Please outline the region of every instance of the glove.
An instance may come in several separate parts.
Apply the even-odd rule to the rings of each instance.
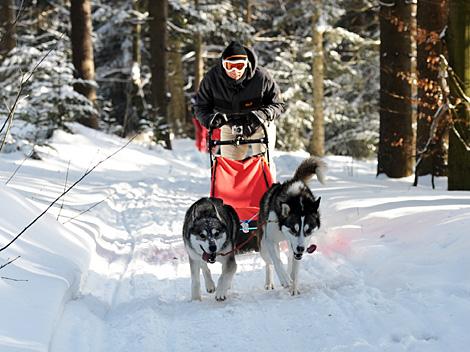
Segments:
[[[248,113],[250,114],[245,115],[245,120],[243,124],[243,136],[248,137],[252,136],[261,125],[262,123],[258,117],[257,115],[256,115],[252,112]]]
[[[209,127],[212,129],[217,129],[221,127],[226,123],[227,123],[227,117],[226,115],[222,113],[217,112],[212,115],[212,116],[209,123]]]

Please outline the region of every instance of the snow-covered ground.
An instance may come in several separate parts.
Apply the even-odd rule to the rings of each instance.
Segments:
[[[15,243],[0,253],[0,265],[19,256],[17,260],[0,270],[0,296],[0,351],[100,352],[159,351],[434,351],[465,352],[470,344],[470,192],[446,192],[446,178],[437,179],[437,190],[431,190],[428,178],[422,178],[417,188],[411,186],[412,179],[393,180],[375,177],[375,162],[354,161],[345,157],[328,157],[328,183],[324,186],[315,181],[311,184],[315,194],[322,197],[322,227],[314,238],[318,251],[302,260],[300,275],[301,295],[292,297],[278,283],[273,291],[264,291],[264,264],[257,253],[242,254],[237,259],[239,266],[227,302],[216,302],[213,295],[204,293],[202,302],[191,302],[189,265],[181,239],[182,222],[186,209],[197,199],[209,193],[209,163],[207,155],[196,152],[190,140],[175,141],[175,151],[133,143],[96,169]],[[27,160],[8,185],[3,185],[24,158],[20,153],[0,154],[0,246],[5,245],[63,191],[68,168],[67,184],[74,182],[88,169],[124,144],[122,139],[73,125],[74,135],[57,131],[49,147],[39,148],[43,161]],[[307,154],[299,153],[274,153],[279,180],[287,179]],[[213,273],[220,274],[220,266],[213,264]],[[93,209],[76,216],[94,205]]]

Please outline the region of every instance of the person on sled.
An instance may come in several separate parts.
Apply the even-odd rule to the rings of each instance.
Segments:
[[[257,58],[254,51],[233,40],[225,49],[216,65],[209,70],[202,80],[195,99],[194,108],[196,117],[203,126],[214,129],[221,128],[221,140],[231,140],[236,137],[232,130],[232,126],[242,126],[242,132],[244,136],[253,139],[262,138],[264,134],[261,124],[265,124],[268,132],[269,149],[274,150],[276,135],[276,128],[274,122],[284,110],[284,106],[279,87],[267,70],[257,65]],[[221,145],[221,155],[234,160],[241,160],[245,158],[248,150],[248,145]],[[264,144],[252,144],[253,154],[265,153],[266,149]]]

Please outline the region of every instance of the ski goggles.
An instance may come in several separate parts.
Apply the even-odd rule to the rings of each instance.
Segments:
[[[248,64],[248,60],[245,58],[246,59],[230,60],[222,60],[222,62],[223,66],[226,71],[231,71],[233,70],[242,71],[246,68]]]

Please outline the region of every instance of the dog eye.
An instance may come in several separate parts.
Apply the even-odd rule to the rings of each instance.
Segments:
[[[204,240],[206,237],[205,235],[201,233],[200,235],[199,233],[199,237]]]
[[[216,238],[220,236],[220,232],[215,232],[214,234],[214,238],[215,236]]]

